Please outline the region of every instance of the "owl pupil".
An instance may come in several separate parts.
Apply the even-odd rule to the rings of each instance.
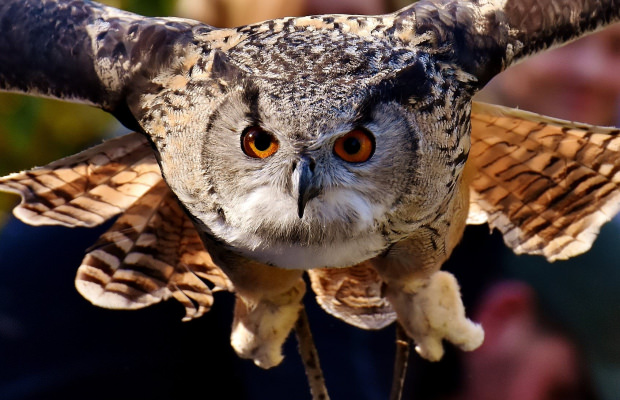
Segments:
[[[266,151],[271,145],[272,139],[270,135],[265,132],[258,132],[254,138],[254,144],[257,150],[262,151]]]
[[[343,144],[343,147],[346,152],[351,155],[356,154],[360,151],[361,147],[361,143],[358,139],[354,137],[349,137],[351,138],[347,138]]]
[[[271,134],[261,129],[260,127],[252,126],[244,131],[241,136],[241,148],[245,154],[253,158],[263,159],[272,155],[278,150],[279,145],[277,139]]]

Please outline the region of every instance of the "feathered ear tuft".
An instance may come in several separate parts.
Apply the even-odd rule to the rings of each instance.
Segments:
[[[620,130],[613,128],[605,128],[573,123],[503,107],[474,103],[472,111],[472,146],[468,162],[475,168],[475,176],[471,184],[470,210],[468,223],[487,223],[503,232],[505,243],[517,253],[544,255],[550,261],[565,259],[587,251],[596,237],[602,224],[610,220],[620,209]]]
[[[0,179],[0,190],[20,194],[22,198],[21,204],[14,209],[14,213],[20,220],[31,225],[52,225],[92,227],[101,224],[125,210],[154,185],[162,181],[161,174],[153,153],[146,140],[139,134],[134,133],[107,141],[100,145],[33,170],[12,174]]]

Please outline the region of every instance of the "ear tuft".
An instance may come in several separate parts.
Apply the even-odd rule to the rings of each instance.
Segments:
[[[402,104],[408,104],[424,98],[430,95],[432,84],[431,78],[427,73],[425,66],[421,61],[417,61],[412,64],[398,71],[393,75],[379,85],[379,93],[389,93],[389,95]]]
[[[223,52],[219,50],[215,50],[213,56],[211,71],[212,77],[216,79],[220,79],[233,82],[241,80],[244,75],[240,68],[235,65]]]

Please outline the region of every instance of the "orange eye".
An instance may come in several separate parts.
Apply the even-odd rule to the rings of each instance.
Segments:
[[[345,135],[337,139],[334,145],[334,153],[343,160],[352,163],[360,163],[369,160],[373,155],[375,148],[375,140],[371,133],[365,130],[357,128],[351,131]]]
[[[245,154],[253,158],[259,158],[263,159],[272,155],[278,150],[279,144],[276,138],[271,134],[256,126],[252,126],[245,130],[241,137],[241,146]]]

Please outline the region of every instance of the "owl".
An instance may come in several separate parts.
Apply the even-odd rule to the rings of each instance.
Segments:
[[[441,269],[469,223],[486,223],[502,232],[507,245],[519,253],[538,254],[553,262],[587,251],[599,230],[620,208],[620,137],[617,129],[581,125],[516,110],[472,102],[472,96],[494,76],[525,57],[620,20],[620,3],[616,0],[422,0],[392,14],[373,16],[329,15],[278,19],[232,29],[219,29],[190,20],[174,18],[147,18],[84,0],[4,0],[0,6],[0,89],[91,104],[109,112],[134,132],[48,165],[1,178],[0,189],[23,196],[14,215],[33,225],[95,226],[118,216],[113,226],[89,250],[77,272],[76,288],[90,302],[107,308],[136,309],[173,297],[186,307],[186,320],[202,316],[212,306],[214,290],[234,291],[236,298],[231,343],[238,354],[267,369],[281,362],[281,347],[297,320],[306,289],[305,272],[319,304],[329,313],[359,328],[380,329],[397,320],[424,359],[441,359],[444,339],[467,351],[477,348],[483,341],[483,328],[466,317],[455,277]]]

